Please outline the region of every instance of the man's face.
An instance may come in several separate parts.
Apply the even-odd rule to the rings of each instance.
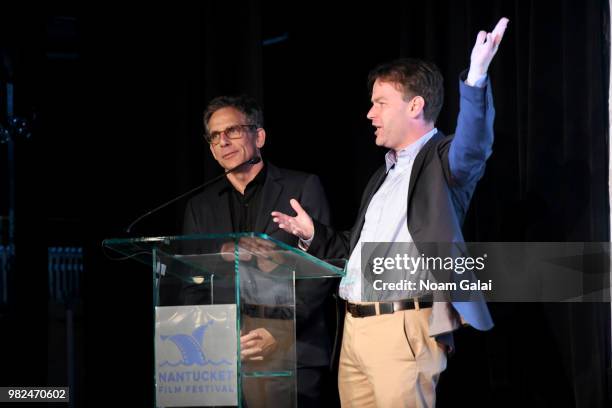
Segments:
[[[411,101],[404,101],[402,92],[396,88],[394,84],[387,82],[383,82],[377,79],[373,85],[372,94],[372,106],[367,115],[376,129],[375,133],[376,137],[375,143],[379,146],[383,146],[390,149],[397,150],[403,147],[406,143],[406,138],[409,132],[410,122],[410,107]]]
[[[265,138],[265,133],[263,129],[253,130],[243,127],[240,132],[236,134],[237,138],[230,139],[224,131],[236,125],[251,125],[244,114],[238,110],[232,107],[225,107],[214,112],[211,116],[208,122],[209,133],[222,132],[219,137],[217,144],[210,144],[210,149],[214,157],[221,166],[227,170],[233,168],[255,156],[259,156],[259,149],[264,146]]]

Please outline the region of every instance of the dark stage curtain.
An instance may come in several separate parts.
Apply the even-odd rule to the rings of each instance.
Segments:
[[[522,0],[394,2],[332,7],[331,2],[286,4],[253,0],[238,3],[214,1],[186,6],[152,5],[139,9],[47,9],[3,12],[3,47],[15,48],[20,109],[35,109],[43,120],[37,126],[38,140],[20,151],[23,169],[19,183],[22,248],[27,248],[27,233],[36,233],[47,220],[64,216],[78,221],[77,236],[86,250],[85,315],[85,368],[81,380],[86,386],[86,406],[98,402],[116,405],[124,391],[139,394],[139,406],[151,405],[152,336],[150,270],[106,260],[100,250],[101,239],[119,236],[131,219],[220,172],[202,138],[202,109],[217,94],[249,93],[263,102],[268,138],[262,156],[278,165],[318,173],[332,204],[334,225],[346,229],[354,222],[361,193],[371,173],[382,163],[383,151],[375,146],[373,132],[366,115],[370,105],[366,79],[368,71],[380,62],[407,55],[436,61],[445,77],[446,101],[437,126],[446,133],[453,133],[458,109],[458,74],[469,66],[469,55],[478,30],[491,29],[502,15],[511,20],[504,42],[490,69],[497,112],[495,150],[475,195],[464,228],[469,241],[609,241],[608,152],[609,5],[607,0],[559,1]],[[439,385],[439,406],[520,406],[601,407],[607,404],[610,335],[610,304],[531,304],[491,304],[497,327],[485,334],[467,328],[456,333],[457,351]],[[32,315],[45,306],[45,238],[37,239],[35,256],[22,249],[23,265],[36,264],[39,276],[23,272],[15,290],[17,294],[37,293],[24,299],[36,299],[23,315]],[[134,235],[179,234],[184,201],[140,223]],[[67,14],[76,21],[71,45],[78,57],[53,61],[47,54],[63,37],[50,31],[49,17]],[[133,364],[128,373],[121,371],[120,361]],[[50,226],[43,237],[63,232]],[[52,189],[56,179],[69,180]],[[40,282],[32,293],[29,282]]]
[[[114,206],[118,190],[107,189],[112,225],[219,172],[201,138],[201,111],[211,97],[224,93],[249,93],[263,101],[268,138],[263,157],[279,165],[319,173],[331,201],[336,226],[346,229],[353,222],[362,189],[373,170],[379,166],[384,152],[374,146],[372,129],[365,116],[369,106],[369,91],[366,87],[366,74],[377,63],[404,55],[431,59],[439,65],[445,77],[446,102],[437,126],[446,133],[453,132],[458,108],[457,74],[469,66],[469,55],[478,29],[491,29],[501,15],[512,20],[503,44],[490,70],[497,110],[495,150],[474,198],[465,226],[466,238],[472,241],[609,241],[607,183],[608,155],[607,108],[608,71],[607,2],[601,1],[442,1],[385,3],[385,8],[375,12],[364,6],[349,11],[306,4],[290,6],[251,1],[238,6],[215,2],[183,11],[156,10],[151,18],[125,17],[126,30],[117,33],[117,46],[130,63],[109,77],[122,92],[129,91],[134,103],[118,105],[137,118],[133,127],[125,131],[137,140],[128,143],[122,170],[135,171],[145,163],[153,164],[135,187],[132,179],[119,185],[125,197],[140,196],[121,210]],[[458,351],[440,381],[438,406],[561,406],[592,407],[605,406],[609,339],[609,310],[607,304],[492,304],[496,328],[484,334],[468,329],[456,333]],[[140,226],[142,232],[177,233],[183,206],[177,205],[174,212],[162,214]],[[141,27],[136,56],[121,42],[134,25]],[[117,158],[117,149],[104,141],[101,146]],[[138,154],[145,143],[150,147],[146,155]]]

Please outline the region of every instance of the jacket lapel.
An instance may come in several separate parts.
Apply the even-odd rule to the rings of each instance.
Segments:
[[[408,194],[407,198],[408,208],[409,208],[411,197],[416,184],[416,181],[420,174],[423,168],[426,158],[430,154],[436,154],[431,150],[434,149],[438,141],[444,138],[446,136],[442,132],[438,131],[422,148],[415,159],[411,172]]]
[[[229,197],[230,191],[223,191],[227,184],[223,183],[220,183],[220,187],[213,193],[213,197],[218,195],[218,199],[212,201],[212,214],[206,218],[210,220],[211,226],[207,230],[217,233],[230,233],[234,232],[230,207]]]
[[[351,253],[359,239],[363,225],[365,221],[365,216],[369,205],[374,195],[378,190],[386,178],[387,173],[385,164],[373,175],[364,193],[365,200],[362,200],[362,205],[359,212],[355,226],[353,227],[350,239],[350,251]]]
[[[370,202],[384,181],[387,174],[385,165],[383,165],[373,176],[366,190],[365,194],[367,198],[361,208],[355,226],[353,227],[350,242],[351,253],[357,243],[365,220],[365,216]],[[409,205],[417,179],[424,165],[427,156],[438,141],[445,137],[441,132],[437,132],[423,147],[415,159],[411,173],[407,201]]]
[[[279,182],[282,177],[280,173],[276,167],[269,163],[266,163],[267,169],[267,173],[262,192],[261,199],[260,209],[256,219],[255,228],[255,232],[262,232],[268,234],[270,234],[279,228],[272,222],[271,212],[277,208],[277,204],[283,189],[282,184]]]

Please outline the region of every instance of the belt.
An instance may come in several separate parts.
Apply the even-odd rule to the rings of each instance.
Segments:
[[[385,314],[391,314],[397,311],[430,308],[433,306],[432,297],[427,295],[426,297],[390,302],[378,302],[370,304],[357,304],[346,301],[347,310],[353,317],[357,317],[359,318]],[[378,313],[376,309],[376,304],[378,304]]]
[[[243,313],[251,317],[258,318],[275,319],[279,319],[286,320],[293,319],[294,315],[294,311],[292,307],[284,306],[274,306],[254,304],[242,304],[241,308]]]

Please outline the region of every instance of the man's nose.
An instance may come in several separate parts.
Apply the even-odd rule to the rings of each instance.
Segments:
[[[219,143],[220,147],[226,146],[230,144],[229,140],[231,140],[226,136],[225,132],[221,132],[219,136]]]
[[[369,111],[367,113],[367,118],[371,120],[373,120],[373,119],[375,115],[375,108],[373,107],[371,107]]]

